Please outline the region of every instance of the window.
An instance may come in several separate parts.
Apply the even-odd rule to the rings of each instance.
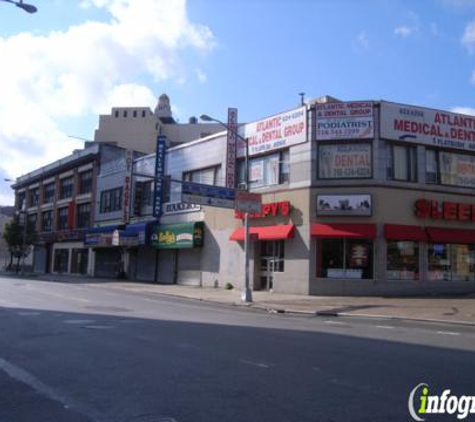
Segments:
[[[289,150],[279,152],[257,157],[249,158],[249,173],[248,178],[249,184],[249,188],[256,188],[281,184],[289,182],[290,176]],[[237,175],[238,183],[238,187],[246,188],[245,170],[245,160],[241,159],[238,163]]]
[[[221,165],[215,166],[203,169],[196,170],[183,173],[183,180],[192,182],[197,183],[212,185],[218,185],[222,184],[221,169]]]
[[[475,249],[474,245],[451,244],[429,244],[428,254],[429,258],[429,280],[455,281],[475,281]]]
[[[419,279],[419,246],[418,242],[410,241],[387,241],[387,275],[388,279],[411,280],[415,280]]]
[[[48,232],[52,231],[52,211],[50,210],[42,213],[42,228],[43,232]]]
[[[29,206],[34,206],[38,205],[39,201],[39,188],[34,188],[29,190]]]
[[[318,178],[323,179],[341,179],[368,178],[372,178],[372,151],[370,143],[347,143],[343,144],[319,144],[318,149]]]
[[[324,239],[319,242],[319,247],[317,251],[320,255],[320,259],[317,258],[318,265],[317,276],[325,278],[371,279],[373,278],[373,261],[372,257],[373,253],[373,241],[366,239]]]
[[[68,211],[68,207],[63,207],[58,209],[57,214],[58,219],[57,220],[57,226],[58,230],[65,230],[69,229],[68,220],[68,215],[69,215]]]
[[[77,227],[78,229],[82,228],[86,228],[89,227],[90,223],[91,206],[89,202],[85,204],[78,204],[77,207]]]
[[[144,110],[142,110],[142,117],[145,118],[146,116],[146,111]]]
[[[90,170],[83,172],[79,173],[79,194],[83,194],[90,193],[92,189],[92,170]]]
[[[100,213],[106,213],[110,212],[119,211],[122,209],[122,188],[117,188],[101,192]]]
[[[67,177],[60,180],[60,199],[63,199],[72,197],[73,193],[73,177],[71,176],[72,177]]]
[[[67,249],[56,249],[54,255],[54,272],[62,273],[63,272],[68,272],[69,250]]]
[[[26,192],[22,192],[18,194],[18,203],[19,209],[22,209],[24,204],[26,206],[24,203],[26,196]]]
[[[137,110],[134,110],[133,113],[133,117],[136,118],[137,118]]]
[[[43,199],[43,203],[45,204],[53,202],[55,194],[55,184],[56,183],[52,182],[51,183],[45,184],[43,188],[43,192],[44,196]]]
[[[426,183],[430,183],[466,187],[475,187],[475,155],[459,153],[454,153],[440,150],[426,149]]]
[[[417,180],[417,153],[416,147],[396,144],[388,144],[387,176],[389,180],[416,182]]]
[[[37,215],[35,212],[34,214],[30,214],[28,215],[27,220],[28,230],[36,231]]]
[[[124,118],[127,118],[127,112],[128,111],[124,110],[123,115]]]
[[[115,118],[118,118],[119,116],[119,111],[117,110],[115,110],[114,114]]]

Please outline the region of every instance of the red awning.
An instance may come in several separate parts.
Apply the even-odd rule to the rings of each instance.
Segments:
[[[250,227],[249,230],[250,236],[258,239],[259,240],[276,240],[293,238],[294,234],[294,230],[295,226],[292,224],[287,225],[262,226],[258,227]],[[244,241],[244,228],[240,227],[233,232],[230,237],[230,240],[240,241]]]
[[[427,227],[426,230],[430,241],[436,243],[452,243],[471,244],[475,244],[475,230],[463,229],[453,229],[433,227]]]
[[[427,237],[426,233],[423,227],[419,226],[407,225],[402,225],[384,224],[384,230],[385,238],[389,240],[412,241],[426,241]]]
[[[376,238],[376,224],[332,224],[314,223],[311,227],[311,235],[321,238]]]

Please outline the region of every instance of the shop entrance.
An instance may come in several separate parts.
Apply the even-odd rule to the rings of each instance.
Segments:
[[[260,289],[269,291],[273,289],[274,273],[277,272],[283,272],[284,268],[284,240],[279,240],[277,241],[261,241],[260,246]]]

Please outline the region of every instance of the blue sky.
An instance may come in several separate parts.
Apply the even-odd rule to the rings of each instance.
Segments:
[[[99,114],[109,112],[112,106],[155,106],[158,96],[165,91],[170,96],[175,117],[184,123],[189,117],[206,113],[225,120],[227,107],[238,107],[240,121],[252,121],[292,108],[300,103],[299,93],[304,91],[307,99],[327,94],[343,100],[381,99],[469,113],[475,113],[475,0],[256,0],[28,0],[39,8],[38,14],[29,15],[10,4],[0,2],[0,149],[0,178],[14,178],[68,154],[82,144],[66,135],[93,138]],[[12,197],[7,183],[0,184],[0,204],[12,203]]]

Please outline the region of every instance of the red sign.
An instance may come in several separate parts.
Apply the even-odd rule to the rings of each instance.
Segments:
[[[442,202],[430,200],[420,199],[415,202],[415,213],[417,217],[422,218],[440,219],[444,220],[461,221],[475,221],[475,205],[452,202]]]
[[[288,216],[290,212],[290,201],[281,201],[283,202],[270,203],[262,204],[261,213],[252,213],[248,214],[248,218],[264,218],[268,216],[278,216],[276,215]],[[243,219],[245,214],[235,211],[235,218]]]

